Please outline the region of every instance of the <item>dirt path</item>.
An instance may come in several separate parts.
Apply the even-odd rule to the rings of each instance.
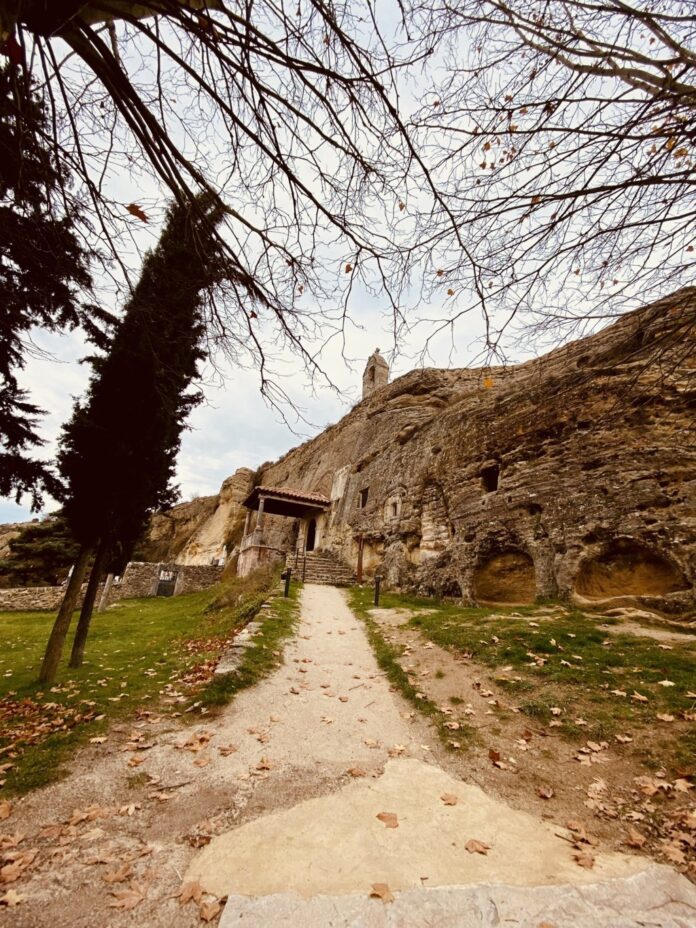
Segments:
[[[378,668],[362,628],[347,607],[343,593],[333,588],[306,586],[302,594],[302,618],[296,639],[287,647],[284,666],[214,717],[192,727],[154,713],[111,733],[106,742],[80,754],[70,778],[13,804],[12,816],[2,823],[4,845],[14,840],[18,854],[37,852],[12,888],[25,898],[0,916],[1,922],[22,928],[142,925],[186,928],[209,918],[214,924],[224,896],[230,896],[221,919],[222,926],[329,925],[454,925],[472,884],[505,884],[475,902],[482,919],[471,924],[498,924],[485,914],[515,908],[518,924],[538,926],[545,905],[556,928],[611,913],[651,908],[651,926],[686,925],[696,910],[696,900],[687,881],[666,868],[650,867],[645,859],[574,846],[568,832],[525,812],[518,811],[444,771],[437,761],[440,749],[426,725],[391,689]],[[387,884],[397,900],[389,904],[369,898],[374,884]],[[583,890],[571,895],[555,884],[578,884]],[[611,921],[616,925],[638,925],[638,915],[633,920]],[[433,922],[423,920],[430,909],[439,913]]]

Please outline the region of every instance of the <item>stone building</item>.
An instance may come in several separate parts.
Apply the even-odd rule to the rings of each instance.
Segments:
[[[521,365],[459,370],[416,369],[389,384],[387,363],[377,351],[366,364],[362,401],[338,423],[264,468],[252,481],[248,471],[236,473],[240,498],[245,480],[247,521],[240,564],[244,571],[256,560],[250,548],[263,548],[266,561],[297,551],[323,551],[367,578],[379,570],[391,586],[458,597],[465,601],[524,602],[538,597],[573,596],[583,601],[637,603],[678,616],[693,613],[696,542],[696,289],[687,289],[623,317],[600,332]],[[229,520],[242,518],[221,498]]]

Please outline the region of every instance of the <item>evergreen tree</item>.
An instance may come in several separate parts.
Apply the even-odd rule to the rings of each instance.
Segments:
[[[204,354],[201,345],[204,328],[202,321],[203,293],[223,277],[226,265],[214,234],[223,211],[218,201],[205,194],[192,206],[176,205],[170,209],[158,247],[146,256],[140,278],[106,355],[92,360],[93,373],[85,403],[77,403],[72,419],[64,429],[58,460],[67,487],[63,512],[81,549],[48,644],[41,673],[42,682],[53,681],[90,555],[94,560],[71,655],[71,667],[80,665],[100,577],[109,558],[119,548],[122,559],[127,560],[151,513],[174,502],[177,494],[171,484],[181,435],[188,413],[199,400],[199,394],[188,392]]]
[[[31,496],[33,509],[40,509],[43,490],[57,496],[60,486],[47,464],[32,457],[30,451],[43,443],[36,433],[36,422],[40,412],[17,383],[17,372],[23,367],[26,335],[34,325],[50,330],[85,326],[92,338],[102,337],[94,322],[110,320],[109,314],[80,302],[78,293],[88,289],[91,283],[86,256],[73,230],[74,215],[65,211],[68,175],[44,140],[50,135],[43,105],[18,70],[8,64],[0,69],[0,291],[3,297],[0,318],[0,496],[14,495],[18,502],[26,492]]]
[[[62,514],[39,521],[35,521],[24,527],[18,536],[9,542],[10,555],[0,562],[0,586],[55,586],[63,582],[66,578],[79,550]]]

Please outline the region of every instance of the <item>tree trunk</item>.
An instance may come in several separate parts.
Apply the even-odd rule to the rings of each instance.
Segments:
[[[98,590],[99,584],[109,551],[106,542],[100,541],[96,553],[89,579],[75,635],[69,664],[69,668],[78,668],[82,665],[85,646]]]
[[[110,594],[114,579],[114,573],[108,573],[98,607],[98,612],[101,613],[105,611],[108,604],[109,594]]]
[[[39,678],[40,684],[54,683],[63,647],[78,599],[88,562],[93,550],[91,546],[82,545],[79,552],[47,644]]]

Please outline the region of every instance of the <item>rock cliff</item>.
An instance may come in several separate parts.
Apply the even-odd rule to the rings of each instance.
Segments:
[[[625,316],[602,331],[518,366],[455,370],[415,370],[372,392],[339,422],[261,471],[257,483],[323,494],[331,499],[331,509],[316,520],[317,544],[355,567],[360,555],[366,574],[379,568],[390,584],[425,592],[462,596],[466,601],[523,602],[538,597],[569,595],[594,602],[636,602],[679,615],[693,609],[696,544],[696,289],[688,289]],[[233,477],[234,493],[225,485],[216,507],[184,548],[186,558],[211,555],[241,526],[243,486],[251,486],[250,472],[244,470]],[[267,543],[290,549],[303,537],[303,526],[271,515],[264,528]]]

